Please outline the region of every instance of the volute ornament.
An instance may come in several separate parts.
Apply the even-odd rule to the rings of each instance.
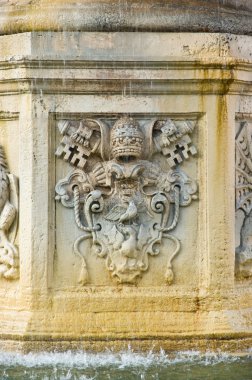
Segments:
[[[159,254],[164,239],[170,239],[174,245],[173,252],[169,257],[164,276],[167,283],[172,284],[174,276],[171,262],[180,250],[180,241],[169,232],[175,229],[179,221],[180,207],[187,206],[196,198],[197,188],[196,182],[179,168],[183,162],[197,153],[189,135],[193,132],[196,120],[153,119],[151,122],[139,121],[128,114],[113,120],[112,127],[107,123],[99,119],[85,119],[78,121],[61,120],[58,126],[63,138],[55,154],[69,163],[74,169],[56,185],[56,198],[64,206],[74,209],[76,225],[84,232],[74,243],[74,252],[82,259],[82,267],[79,282],[84,285],[89,281],[86,261],[79,247],[81,241],[88,239],[92,240],[92,248],[98,256],[105,258],[106,268],[119,283],[133,283],[149,268],[148,255],[154,256]],[[158,156],[163,160],[166,170],[163,169]]]

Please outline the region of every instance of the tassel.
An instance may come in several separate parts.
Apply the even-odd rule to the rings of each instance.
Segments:
[[[165,278],[168,285],[171,285],[173,282],[174,276],[171,266],[168,266],[168,267],[165,274]]]
[[[85,259],[81,253],[80,254],[79,248],[78,248],[81,241],[84,240],[91,238],[93,236],[90,234],[85,234],[76,239],[73,249],[75,254],[81,259],[81,269],[78,281],[78,283],[82,285],[86,285],[89,281],[89,276]]]
[[[82,285],[86,285],[88,283],[89,279],[89,277],[86,265],[84,258],[83,260],[81,270],[79,278],[78,283]]]
[[[165,278],[168,285],[170,285],[173,283],[174,277],[174,276],[171,263],[175,256],[176,256],[180,249],[180,242],[177,238],[172,235],[168,234],[163,234],[163,237],[169,239],[175,243],[175,249],[171,256],[170,257],[167,264],[167,270],[166,268]]]

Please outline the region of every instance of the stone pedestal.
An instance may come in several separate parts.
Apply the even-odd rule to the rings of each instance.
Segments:
[[[0,36],[0,142],[5,152],[9,170],[7,185],[11,194],[3,199],[3,206],[8,201],[16,211],[10,226],[1,228],[17,251],[11,253],[14,261],[4,267],[0,290],[0,335],[2,348],[51,349],[123,347],[129,344],[136,348],[205,349],[241,350],[252,344],[252,269],[250,247],[251,145],[252,111],[252,37],[213,33],[70,32],[37,32]],[[103,211],[84,211],[91,200],[94,206],[101,207],[101,198],[105,203]],[[166,217],[164,211],[155,207],[169,207]],[[137,146],[130,154],[126,146]],[[8,277],[7,271],[13,269],[16,274]],[[121,147],[128,152],[119,155]],[[1,247],[2,263],[5,252]]]

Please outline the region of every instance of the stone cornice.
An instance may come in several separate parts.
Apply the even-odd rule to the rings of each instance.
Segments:
[[[100,94],[104,93],[129,95],[134,94],[190,94],[194,93],[213,94],[239,93],[252,94],[252,63],[244,60],[239,61],[230,59],[213,61],[201,60],[183,61],[185,60],[175,61],[150,62],[142,61],[112,61],[56,60],[31,60],[25,59],[17,61],[0,61],[0,94],[37,93],[52,94],[56,93],[73,94]]]
[[[252,52],[251,47],[252,37],[213,33],[209,34],[200,33],[196,35],[192,33],[98,33],[47,32],[42,33],[35,32],[9,36],[0,36],[1,49],[0,54],[0,94],[36,93],[53,94],[121,94],[125,95],[136,94],[214,94],[238,93],[251,94],[252,82]]]
[[[169,31],[188,32],[225,32],[237,34],[252,34],[251,18],[252,8],[250,0],[227,0],[223,1],[215,0],[182,0],[178,1],[174,0],[129,0],[125,2],[118,0],[83,0],[77,3],[72,0],[56,0],[52,1],[46,0],[29,1],[25,0],[16,1],[11,0],[0,2],[0,34],[9,34],[27,31],[140,31],[165,32]]]
[[[165,61],[150,61],[138,60],[134,61],[128,60],[88,60],[80,59],[78,60],[48,59],[44,56],[44,60],[24,58],[14,60],[0,60],[0,69],[13,69],[17,68],[36,69],[57,69],[61,68],[66,69],[113,69],[111,70],[126,69],[136,70],[155,69],[171,70],[178,69],[186,70],[205,69],[218,69],[225,71],[236,68],[250,71],[252,68],[252,61],[246,60],[241,60],[229,58],[221,59],[199,59],[197,58],[188,60],[188,58],[183,59],[179,58],[175,59],[168,59]]]

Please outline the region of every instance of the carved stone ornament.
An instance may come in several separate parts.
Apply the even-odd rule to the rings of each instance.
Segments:
[[[17,227],[18,193],[17,180],[15,176],[9,173],[3,147],[0,145],[0,276],[6,279],[11,280],[17,279],[19,276],[19,258],[18,251],[14,244],[17,231]]]
[[[120,283],[134,283],[139,276],[148,269],[148,255],[157,256],[163,239],[170,239],[174,245],[173,252],[169,257],[167,267],[164,274],[167,283],[171,284],[173,280],[172,261],[180,248],[180,241],[169,233],[175,229],[179,221],[180,206],[187,206],[196,198],[197,187],[196,182],[187,176],[179,167],[183,162],[196,154],[196,149],[190,138],[196,124],[195,120],[154,119],[148,122],[137,120],[128,115],[112,120],[112,127],[107,123],[99,119],[84,119],[80,121],[60,121],[58,126],[63,138],[56,152],[57,156],[73,166],[74,170],[56,184],[56,198],[63,205],[74,209],[76,225],[84,232],[74,243],[74,252],[82,259],[82,267],[79,282],[85,285],[88,281],[88,273],[85,259],[79,248],[80,241],[91,239],[93,248],[98,256],[105,258],[106,267]]]
[[[243,121],[239,123],[236,138],[236,235],[238,235],[237,239],[238,243],[236,249],[236,274],[238,277],[245,278],[252,276],[252,123],[247,121]]]

